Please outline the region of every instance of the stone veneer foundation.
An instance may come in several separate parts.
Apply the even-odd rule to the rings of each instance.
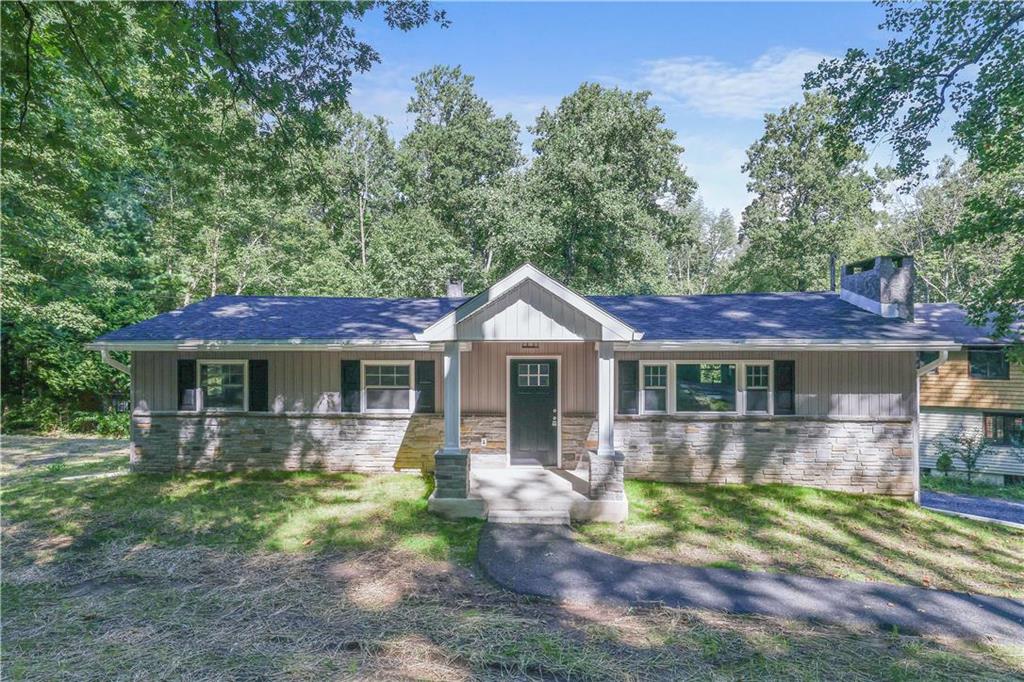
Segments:
[[[910,497],[914,494],[913,422],[910,418],[700,417],[671,415],[616,418],[616,449],[624,454],[624,477],[672,482],[739,483],[787,483],[854,492],[865,492]],[[157,414],[133,416],[133,469],[142,472],[163,472],[176,470],[313,469],[377,473],[406,469],[433,470],[435,450],[443,443],[442,415],[280,415],[276,414],[200,415]],[[505,418],[501,415],[463,415],[462,443],[472,454],[506,452]],[[562,468],[573,469],[597,441],[594,417],[565,415],[562,426]]]

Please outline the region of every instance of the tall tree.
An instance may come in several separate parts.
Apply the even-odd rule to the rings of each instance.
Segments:
[[[675,293],[688,294],[704,294],[716,292],[724,285],[725,279],[735,256],[737,241],[737,229],[730,211],[724,210],[716,214],[705,207],[701,201],[696,200],[682,211],[683,216],[694,225],[695,238],[684,242],[669,251],[668,259],[670,290]]]
[[[748,190],[756,196],[744,211],[740,230],[743,251],[736,265],[732,287],[759,290],[804,290],[825,288],[828,282],[828,261],[833,252],[843,260],[855,259],[866,254],[865,239],[870,240],[877,221],[870,205],[879,180],[863,166],[867,156],[863,147],[850,141],[841,149],[826,142],[833,131],[834,104],[827,95],[805,94],[803,103],[790,106],[779,113],[765,115],[765,133],[747,151],[748,160],[742,167],[749,177]]]
[[[854,138],[865,142],[885,141],[895,149],[898,171],[910,184],[921,179],[926,171],[930,136],[946,115],[953,117],[953,139],[966,151],[977,170],[979,181],[948,241],[980,250],[995,243],[1012,254],[995,276],[971,293],[967,300],[974,318],[980,322],[993,311],[998,332],[1003,333],[1024,308],[1024,2],[946,2],[912,3],[884,1],[878,3],[886,13],[879,29],[893,33],[891,40],[871,54],[861,49],[849,49],[844,57],[826,61],[806,78],[807,87],[824,88],[838,100],[836,121],[841,129],[852,131]]]
[[[473,258],[470,272],[465,273],[467,279],[478,286],[489,278],[494,256],[496,227],[491,220],[483,219],[488,201],[497,189],[505,187],[505,179],[524,162],[518,140],[519,128],[511,116],[497,117],[488,103],[475,92],[473,77],[463,73],[459,67],[437,66],[414,77],[415,93],[408,106],[408,111],[416,116],[414,128],[401,142],[403,177],[403,190],[411,205],[426,208],[440,226],[468,246]]]
[[[39,425],[78,407],[96,407],[95,397],[116,386],[125,391],[125,379],[82,350],[82,343],[103,332],[181,303],[191,285],[195,296],[271,286],[266,262],[294,214],[283,212],[275,181],[291,155],[279,152],[307,140],[325,140],[324,111],[345,102],[352,73],[369,69],[380,58],[354,27],[376,7],[390,27],[405,30],[445,18],[420,1],[345,3],[137,3],[0,2],[2,168],[2,260],[5,286],[2,311],[4,409],[31,403],[50,417],[33,419]]]
[[[562,101],[554,111],[543,110],[533,127],[535,159],[528,172],[528,193],[549,241],[535,258],[569,284],[585,291],[633,292],[660,291],[667,287],[667,249],[692,236],[685,221],[670,207],[688,203],[696,185],[679,164],[682,147],[675,142],[675,133],[664,127],[664,113],[647,103],[651,93],[627,91],[586,83]]]
[[[997,244],[981,249],[949,239],[963,219],[968,202],[977,191],[979,180],[974,164],[970,162],[958,166],[948,156],[938,164],[935,181],[920,185],[911,196],[896,194],[889,201],[886,207],[890,217],[884,231],[884,241],[890,252],[914,254],[918,280],[915,291],[920,300],[934,302],[952,301],[961,302],[968,300],[972,291],[983,288],[990,279],[1001,271],[1012,254]]]

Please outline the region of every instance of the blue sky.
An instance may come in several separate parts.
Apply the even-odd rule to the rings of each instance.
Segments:
[[[524,146],[530,141],[525,129],[543,107],[552,108],[583,81],[653,91],[652,102],[662,108],[685,151],[680,159],[699,184],[699,194],[711,209],[729,209],[737,219],[748,200],[742,167],[747,146],[761,135],[763,114],[799,100],[802,75],[824,57],[841,55],[849,46],[871,49],[883,44],[887,36],[877,30],[883,11],[868,3],[438,3],[448,14],[452,26],[446,29],[433,26],[407,33],[391,32],[378,22],[367,21],[361,33],[380,51],[383,60],[370,73],[356,76],[350,103],[357,111],[386,116],[398,138],[412,127],[405,109],[412,91],[411,76],[436,64],[459,65],[476,79],[477,91],[490,102],[498,115],[512,113],[523,129]],[[872,161],[887,163],[888,152],[876,148]],[[936,151],[949,151],[944,142]]]

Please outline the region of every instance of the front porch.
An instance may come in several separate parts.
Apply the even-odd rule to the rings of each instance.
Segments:
[[[418,340],[443,346],[443,388],[444,444],[435,454],[435,489],[428,508],[442,515],[482,517],[498,522],[532,522],[565,523],[571,520],[623,521],[628,513],[623,484],[623,456],[614,449],[614,343],[632,340],[639,335],[626,324],[529,266],[524,267],[462,305],[416,336]],[[469,414],[494,413],[503,416],[506,432],[502,450],[484,458],[473,452],[487,443],[463,442],[462,416],[466,406]],[[587,415],[597,429],[591,447],[563,453],[563,435],[566,415]]]

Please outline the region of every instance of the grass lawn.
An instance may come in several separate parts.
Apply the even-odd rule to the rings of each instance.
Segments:
[[[932,512],[911,503],[877,496],[854,495],[792,486],[709,486],[626,481],[631,514],[623,525],[589,524],[578,529],[585,541],[605,551],[630,557],[703,566],[758,570],[865,581],[880,581],[1021,598],[1024,594],[1024,531]]]
[[[110,444],[90,448],[37,441],[5,438],[2,469],[3,533],[2,617],[3,625],[2,679],[444,679],[961,679],[1012,680],[1024,675],[1024,652],[1014,647],[664,608],[625,609],[566,606],[514,596],[481,579],[473,562],[479,523],[442,521],[425,512],[429,481],[413,475],[380,476],[289,474],[142,476],[124,473],[126,459]],[[72,449],[78,454],[64,462],[59,452]]]
[[[965,478],[954,476],[921,476],[921,487],[931,491],[1005,499],[1015,501],[1024,501],[1024,484],[1015,484],[1002,486],[984,483],[974,482],[968,483]]]

